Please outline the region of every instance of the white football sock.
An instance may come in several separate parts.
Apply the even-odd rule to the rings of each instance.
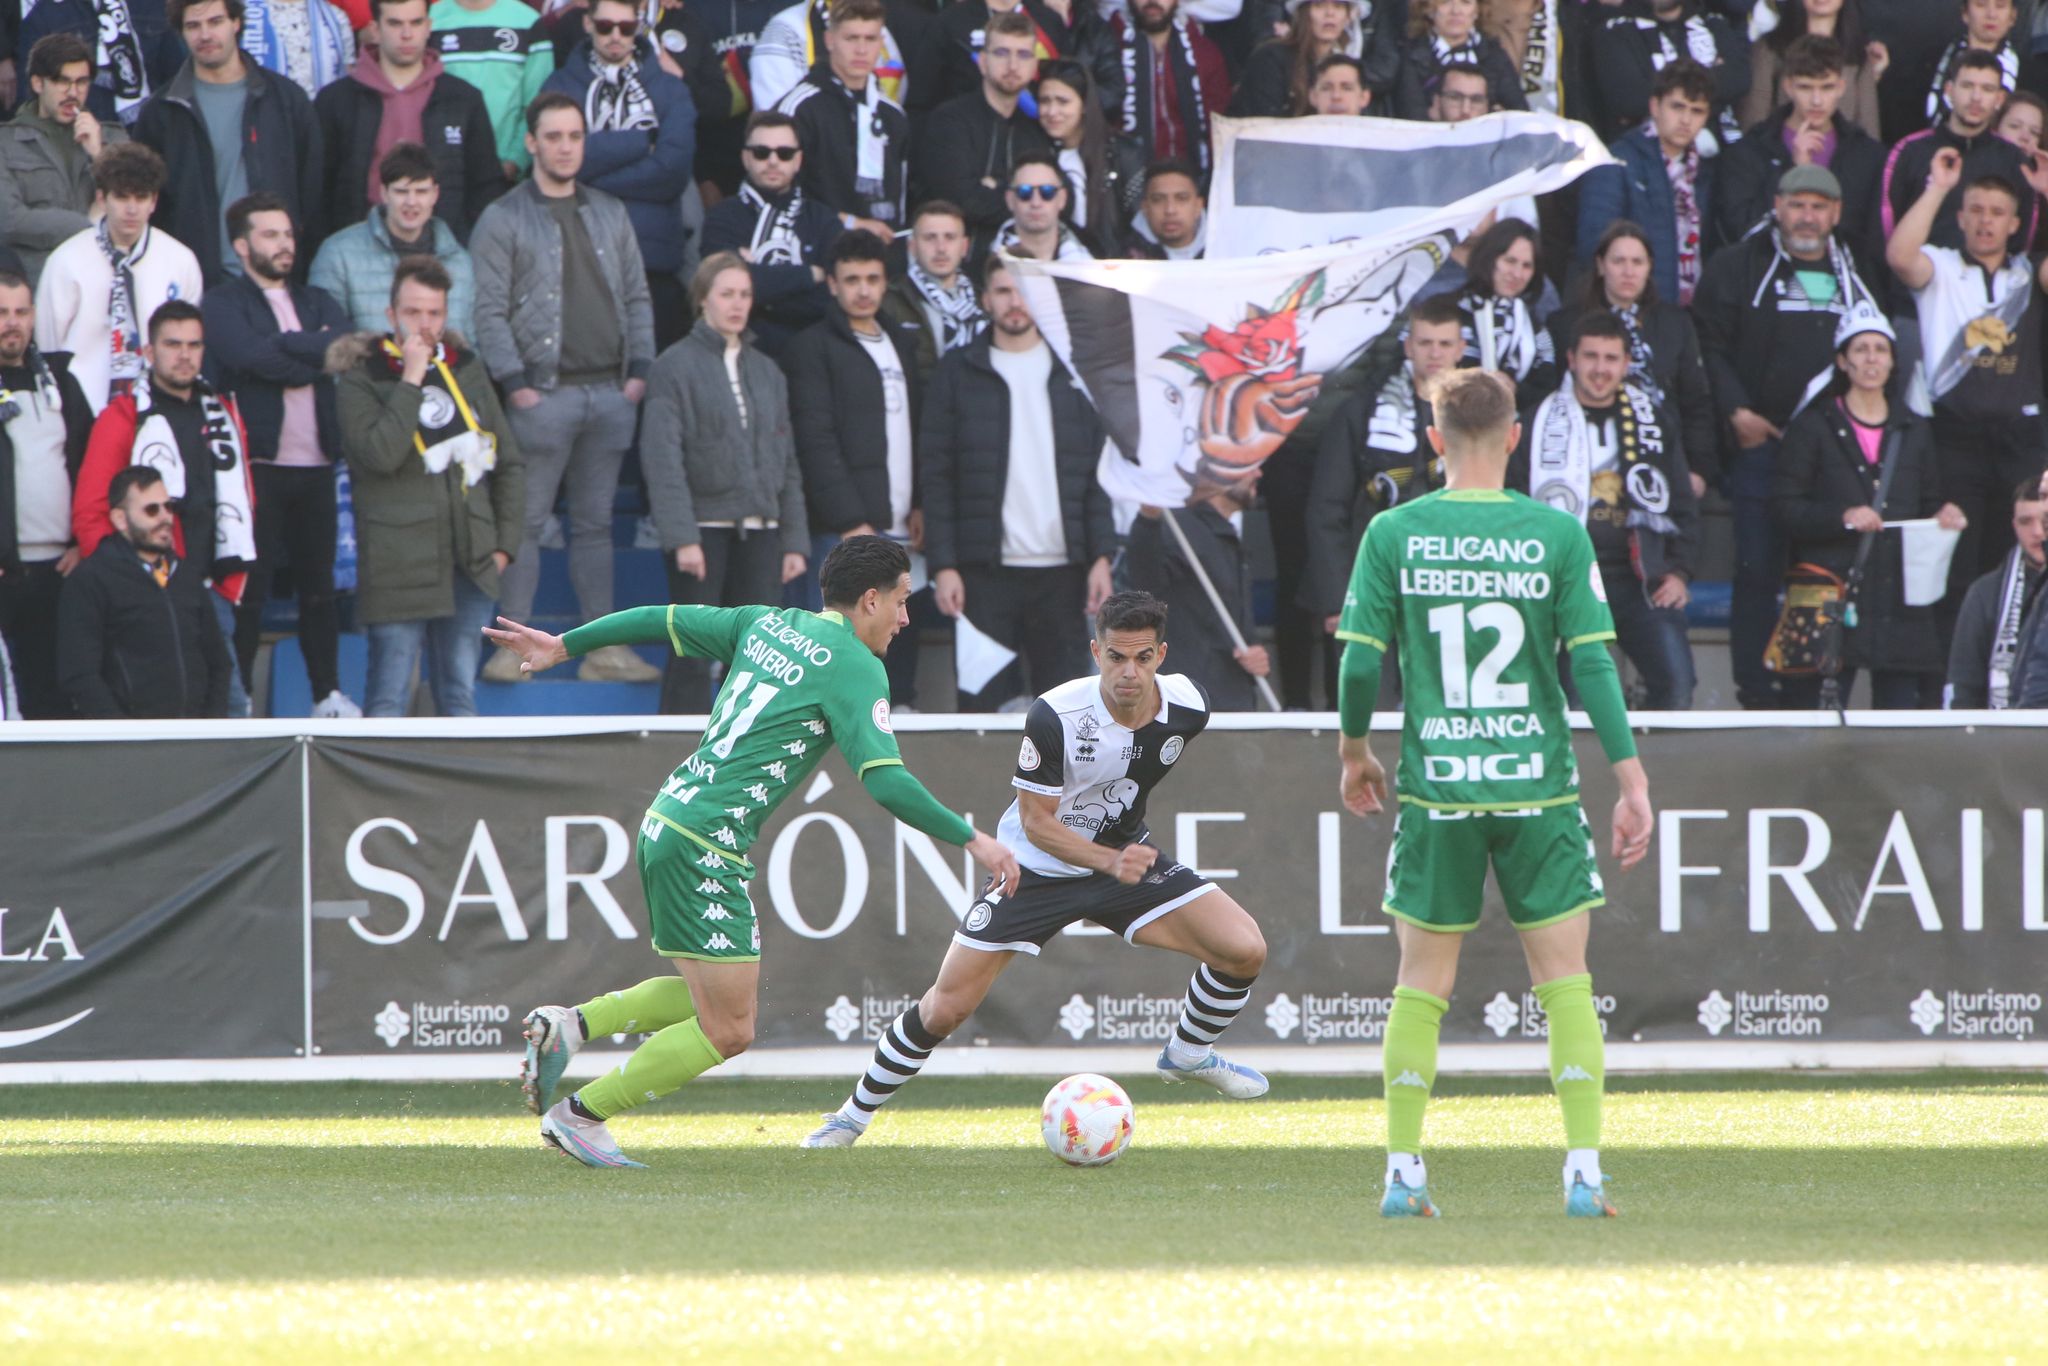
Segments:
[[[1388,1152],[1386,1186],[1391,1189],[1395,1176],[1399,1176],[1404,1185],[1412,1190],[1426,1186],[1426,1169],[1423,1159],[1417,1154]]]
[[[1570,1191],[1575,1176],[1582,1176],[1587,1185],[1597,1189],[1605,1183],[1601,1169],[1597,1149],[1572,1149],[1568,1153],[1563,1170],[1563,1179],[1566,1190]]]

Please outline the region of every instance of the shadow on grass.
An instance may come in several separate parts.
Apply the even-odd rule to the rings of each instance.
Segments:
[[[0,1124],[41,1119],[146,1119],[493,1118],[524,1113],[515,1081],[496,1082],[374,1083],[365,1082],[24,1085],[0,1087]],[[1637,1075],[1607,1078],[1606,1090],[1613,1095],[1656,1094],[1903,1092],[1978,1095],[2048,1096],[2048,1077],[2039,1072],[1944,1071],[1915,1073],[1798,1072]],[[837,1107],[855,1078],[836,1079],[702,1079],[664,1103],[691,1114],[809,1113]],[[931,1077],[905,1089],[890,1108],[954,1110],[1037,1104],[1054,1075],[1022,1077]],[[1379,1077],[1280,1077],[1265,1104],[1376,1099],[1382,1094]],[[1542,1077],[1445,1076],[1433,1092],[1438,1098],[1548,1095],[1551,1086]],[[1155,1080],[1147,1073],[1123,1079],[1141,1101]],[[1177,1090],[1170,1098],[1182,1103],[1203,1098]]]
[[[657,1129],[625,1136],[647,1171],[589,1171],[539,1149],[431,1144],[383,1147],[108,1143],[60,1150],[0,1149],[0,1283],[190,1277],[221,1281],[397,1276],[482,1277],[534,1274],[535,1255],[583,1274],[1035,1273],[1064,1269],[1189,1270],[1227,1266],[1609,1267],[1922,1263],[2048,1265],[2048,1150],[1950,1148],[1611,1150],[1606,1159],[1625,1218],[1593,1229],[1560,1223],[1557,1150],[1539,1145],[1446,1151],[1431,1158],[1432,1189],[1450,1217],[1423,1227],[1384,1224],[1375,1214],[1381,1159],[1360,1145],[1203,1149],[1136,1146],[1112,1168],[1080,1172],[1059,1166],[1034,1145],[867,1146],[828,1154],[756,1145],[662,1146]]]

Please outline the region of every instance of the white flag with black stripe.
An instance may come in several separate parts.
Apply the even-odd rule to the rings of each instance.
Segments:
[[[1454,124],[1343,116],[1213,120],[1215,170],[1208,205],[1208,257],[1244,257],[1375,237],[1449,210],[1467,232],[1490,210],[1508,200],[1551,193],[1613,158],[1589,126],[1549,114],[1508,112]]]

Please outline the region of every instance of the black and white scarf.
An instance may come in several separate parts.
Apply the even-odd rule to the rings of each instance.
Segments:
[[[1080,241],[1070,226],[1063,221],[1059,225],[1059,238],[1053,259],[1057,261],[1088,261],[1096,258]],[[1013,219],[1007,219],[998,229],[992,241],[992,250],[1010,250],[1015,254],[1025,254],[1017,250],[1021,245],[1021,236]]]
[[[1951,77],[1956,62],[1964,52],[1972,49],[1966,37],[1958,40],[1937,64],[1926,102],[1927,117],[1930,125],[1937,125],[1947,118],[1952,109],[1943,89]],[[2001,83],[2008,95],[2016,89],[2021,61],[2020,54],[2012,38],[2008,37],[1993,53],[1999,63]]]
[[[757,214],[749,246],[755,265],[804,265],[803,244],[798,233],[798,224],[803,204],[801,189],[792,188],[780,204],[764,195],[749,182],[740,189],[740,200]]]
[[[494,435],[482,429],[453,372],[454,356],[445,342],[437,347],[431,364],[422,379],[418,423],[414,436],[415,447],[429,473],[440,474],[456,464],[462,471],[465,494],[497,466],[497,449]],[[403,349],[395,339],[387,335],[381,347],[394,374],[403,374]]]
[[[194,394],[200,406],[207,461],[211,468],[215,515],[213,556],[218,577],[220,561],[254,562],[257,554],[253,530],[253,498],[240,424],[233,412],[230,399],[201,378],[194,383]],[[185,456],[168,417],[154,406],[154,385],[144,382],[133,389],[137,423],[132,449],[134,462],[158,470],[169,499],[184,499],[190,481],[205,476],[206,470],[188,470]]]
[[[146,226],[134,246],[124,252],[112,242],[108,218],[102,218],[95,230],[95,240],[111,267],[112,277],[107,307],[111,356],[110,377],[115,381],[133,382],[141,377],[145,366],[141,354],[142,330],[136,304],[133,265],[146,253],[153,229]]]
[[[1623,383],[1616,412],[1618,460],[1626,509],[1625,525],[1632,531],[1645,577],[1662,577],[1662,540],[1679,532],[1670,515],[1672,492],[1663,468],[1665,441],[1657,410],[1649,395],[1637,385]],[[1593,447],[1591,425],[1570,384],[1541,403],[1533,421],[1531,448],[1531,497],[1574,515],[1584,524],[1591,512]]]
[[[2006,556],[1995,622],[1989,672],[1989,706],[1993,709],[2007,709],[2011,704],[2011,681],[2016,663],[2026,598],[2027,566],[2021,550],[2016,547]]]
[[[1643,390],[1654,404],[1662,404],[1665,394],[1654,373],[1654,353],[1648,344],[1641,326],[1640,303],[1613,308],[1615,315],[1622,323],[1626,332],[1630,367],[1626,379]]]
[[[1661,72],[1667,65],[1686,57],[1711,71],[1721,64],[1722,58],[1715,35],[1702,15],[1693,13],[1680,22],[1686,49],[1681,53],[1665,23],[1649,16],[1611,18],[1609,27],[1633,26],[1641,32],[1653,36],[1656,44],[1650,55],[1653,72]],[[1703,156],[1711,156],[1742,138],[1742,128],[1732,106],[1724,106],[1713,112],[1707,128],[1702,130],[1697,146]]]
[[[938,355],[942,356],[968,343],[979,331],[986,320],[969,281],[957,275],[955,289],[948,291],[913,259],[908,265],[908,278],[913,288],[931,311],[939,325],[935,338]]]
[[[1562,54],[1563,38],[1560,31],[1557,0],[1535,0],[1520,69],[1521,83],[1530,111],[1555,114],[1562,112]]]
[[[1546,330],[1536,328],[1522,299],[1469,293],[1460,298],[1460,307],[1470,320],[1465,327],[1465,361],[1509,374],[1518,382],[1526,380],[1538,364],[1555,361],[1554,346]]]
[[[1164,157],[1156,125],[1159,106],[1157,94],[1152,89],[1152,66],[1149,37],[1137,29],[1127,13],[1116,16],[1113,31],[1118,42],[1124,86],[1120,114],[1121,132],[1145,138],[1148,158]],[[1205,176],[1211,167],[1211,150],[1207,136],[1208,116],[1200,82],[1189,20],[1176,10],[1165,56],[1176,88],[1178,110],[1188,145],[1188,154]]]
[[[1442,484],[1442,460],[1431,452],[1420,434],[1428,419],[1427,408],[1417,393],[1412,363],[1404,361],[1399,370],[1381,387],[1369,422],[1366,443],[1371,450],[1411,458],[1407,466],[1381,470],[1374,476],[1370,489],[1371,496],[1382,510]]]
[[[592,62],[592,81],[586,93],[584,113],[589,132],[624,131],[654,131],[660,125],[653,103],[639,75],[640,65],[637,59],[629,59],[618,67]]]
[[[17,699],[11,661],[4,638],[0,636],[0,721],[19,720],[21,716]]]
[[[151,91],[141,43],[125,0],[94,0],[91,6],[96,22],[96,44],[94,69],[98,73],[96,83],[109,90],[113,97],[117,112],[124,124],[134,122]],[[22,0],[21,17],[25,20],[36,8],[38,0]]]
[[[1828,269],[1837,281],[1836,298],[1828,310],[1842,317],[1861,306],[1881,312],[1871,290],[1861,279],[1849,254],[1838,238],[1831,235],[1828,240]],[[1774,256],[1752,296],[1751,308],[1764,308],[1766,297],[1796,291],[1803,299],[1805,292],[1797,277],[1801,265],[1787,251],[1775,219],[1767,217],[1757,231],[1768,231],[1772,237]],[[1830,388],[1838,372],[1831,355],[1825,367],[1810,380],[1806,390],[1790,416],[1795,417]]]

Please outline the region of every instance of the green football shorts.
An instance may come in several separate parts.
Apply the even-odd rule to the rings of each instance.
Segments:
[[[1410,803],[1399,808],[1389,861],[1383,910],[1396,918],[1436,931],[1461,932],[1475,928],[1480,920],[1485,878],[1489,862],[1509,918],[1518,929],[1529,929],[1560,921],[1605,903],[1604,886],[1598,870],[1591,827],[1578,803],[1512,812],[1446,812]]]
[[[649,816],[644,820],[635,852],[651,922],[653,948],[662,956],[720,962],[754,962],[760,959],[760,931],[748,894],[747,864]]]

